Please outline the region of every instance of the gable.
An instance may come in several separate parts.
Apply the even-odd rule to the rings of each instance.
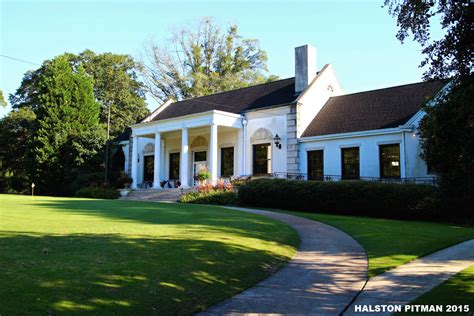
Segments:
[[[397,127],[405,123],[420,110],[422,105],[435,95],[446,84],[441,81],[432,81],[412,84],[376,90],[345,95],[330,98],[308,126],[301,137],[316,136],[361,131],[380,129]]]

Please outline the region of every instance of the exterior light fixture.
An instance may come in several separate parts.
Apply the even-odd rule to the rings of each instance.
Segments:
[[[273,139],[275,146],[279,149],[281,149],[281,139],[278,135],[277,133]]]

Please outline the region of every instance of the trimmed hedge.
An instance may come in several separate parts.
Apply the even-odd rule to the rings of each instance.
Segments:
[[[94,187],[85,187],[75,192],[75,196],[80,197],[86,198],[107,199],[116,199],[120,196],[119,192],[115,189],[108,188]]]
[[[191,192],[181,195],[179,202],[182,203],[207,204],[226,205],[232,205],[236,204],[236,194],[231,191],[221,191],[214,190],[206,192],[195,191]]]
[[[363,181],[336,181],[332,182],[312,181],[296,181],[280,179],[258,179],[243,185],[238,191],[238,202],[242,205],[314,212],[349,215],[356,215],[403,219],[436,219],[440,216],[439,201],[439,191],[437,187],[425,185],[380,183]]]

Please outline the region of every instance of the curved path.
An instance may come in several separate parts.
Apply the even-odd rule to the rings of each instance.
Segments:
[[[227,208],[265,216],[289,224],[299,233],[301,241],[300,248],[294,257],[287,265],[265,280],[233,297],[198,315],[247,314],[280,314],[303,315],[339,315],[362,288],[366,281],[368,263],[366,253],[362,246],[345,233],[331,226],[310,220],[286,214],[266,211],[231,207]]]
[[[363,291],[343,315],[364,315],[375,314],[369,312],[361,314],[360,310],[363,306],[388,305],[404,305],[408,304],[420,296],[466,268],[470,266],[474,265],[474,239],[472,239],[447,248],[446,248],[392,269],[384,273],[369,279]],[[377,315],[390,315],[391,313],[377,313]]]

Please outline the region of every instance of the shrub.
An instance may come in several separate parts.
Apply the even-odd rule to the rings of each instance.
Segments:
[[[311,181],[299,181],[279,179],[258,179],[241,186],[238,192],[238,203],[243,205],[315,212],[350,215],[358,215],[391,218],[408,219],[437,219],[441,213],[438,204],[439,191],[436,187],[425,185],[384,183],[361,181],[337,181],[333,182]]]
[[[126,173],[124,171],[120,171],[120,173],[116,181],[116,186],[119,188],[128,188],[133,181],[131,177]]]
[[[211,191],[194,191],[181,195],[179,202],[182,203],[207,204],[226,205],[232,205],[236,204],[236,194],[231,191],[213,190]]]
[[[116,199],[120,196],[117,190],[109,188],[97,187],[84,187],[75,192],[75,196],[80,197],[87,198],[108,199]]]

